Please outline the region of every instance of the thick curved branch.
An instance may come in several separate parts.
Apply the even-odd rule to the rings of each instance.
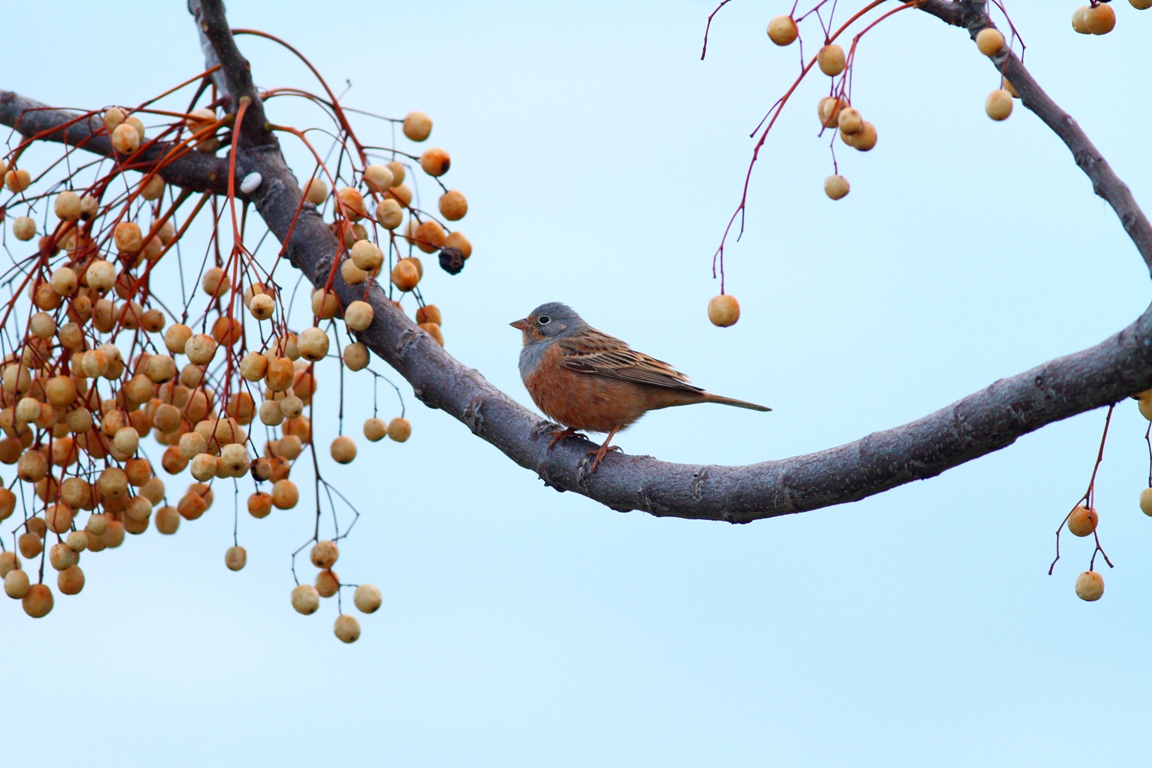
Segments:
[[[1128,394],[1152,387],[1152,307],[1129,327],[1098,345],[1003,380],[912,423],[821,452],[742,467],[699,466],[667,463],[650,458],[609,454],[595,475],[587,475],[587,441],[565,439],[550,452],[551,426],[492,386],[478,373],[451,357],[388,301],[379,285],[349,287],[337,273],[332,286],[344,304],[361,298],[372,302],[375,321],[359,338],[410,382],[419,399],[454,416],[521,466],[535,471],[546,483],[559,490],[573,490],[619,511],[636,509],[663,516],[744,522],[854,501],[948,469],[1011,444],[1017,438],[1053,422],[1115,402]],[[254,134],[243,133],[234,146],[239,177],[258,171],[264,181],[249,197],[293,263],[316,286],[326,285],[339,249],[334,236],[311,204],[302,203],[299,186],[261,120],[253,120]],[[229,93],[251,99],[252,115],[260,115],[258,98],[235,45],[217,45],[222,36],[210,30],[227,29],[219,2],[205,1],[200,25],[219,59]],[[958,4],[932,2],[920,6],[950,9]],[[1085,169],[1091,175],[1099,172],[1099,163]]]
[[[14,129],[27,139],[53,142],[75,147],[121,162],[124,168],[146,173],[158,168],[165,182],[193,191],[227,194],[228,165],[226,160],[209,154],[183,151],[178,145],[168,142],[156,142],[144,147],[128,159],[116,152],[99,116],[92,114],[52,108],[13,92],[0,90],[0,123]]]

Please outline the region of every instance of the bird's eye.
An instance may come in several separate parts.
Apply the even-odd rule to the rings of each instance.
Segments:
[[[545,315],[539,317],[537,321],[539,325],[544,325],[548,324],[551,320],[550,316]]]

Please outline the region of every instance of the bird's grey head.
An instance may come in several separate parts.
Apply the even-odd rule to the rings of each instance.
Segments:
[[[589,327],[573,309],[562,303],[550,302],[539,306],[523,319],[515,321],[511,325],[523,331],[525,345],[536,342],[566,337]]]

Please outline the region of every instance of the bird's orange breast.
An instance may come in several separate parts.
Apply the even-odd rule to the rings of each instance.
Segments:
[[[536,404],[548,417],[567,427],[595,432],[608,432],[615,428],[623,428],[633,423],[652,407],[646,400],[643,389],[632,383],[569,370],[563,365],[561,348],[553,343],[542,357],[537,367],[525,380],[526,388]]]

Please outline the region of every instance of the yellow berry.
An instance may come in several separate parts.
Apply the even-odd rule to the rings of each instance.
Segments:
[[[1115,28],[1116,20],[1115,11],[1110,5],[1098,4],[1087,9],[1084,14],[1084,26],[1088,33],[1095,35],[1101,35],[1109,33]]]
[[[349,304],[345,310],[345,314],[344,318],[349,330],[358,332],[366,330],[372,323],[374,315],[374,311],[371,305],[366,302],[357,300]]]

